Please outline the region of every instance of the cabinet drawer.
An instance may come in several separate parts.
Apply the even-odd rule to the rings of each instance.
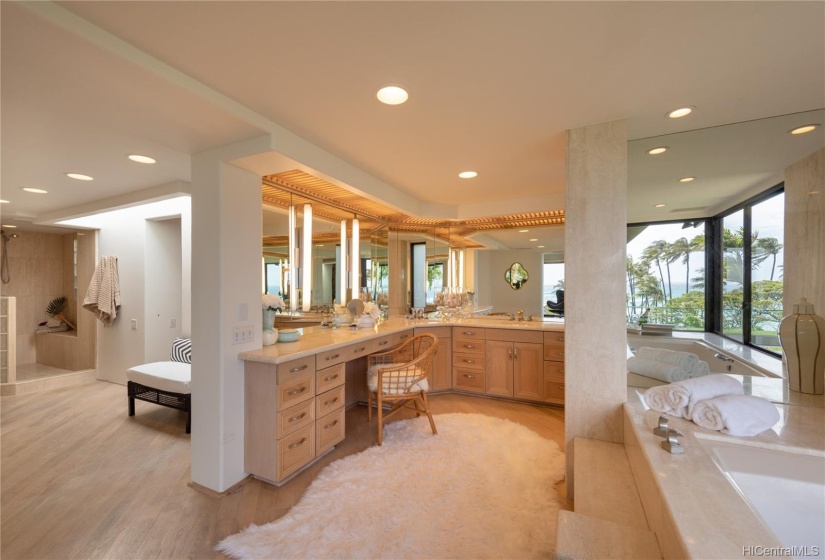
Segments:
[[[345,411],[343,407],[335,411],[330,413],[320,418],[316,422],[316,457],[345,439]]]
[[[453,331],[452,335],[454,339],[467,340],[471,341],[475,340],[479,340],[483,341],[485,338],[485,328],[469,327],[453,327]]]
[[[544,396],[545,400],[551,402],[559,404],[564,404],[565,390],[565,386],[563,382],[560,382],[550,377],[545,376],[544,381]]]
[[[347,360],[347,357],[343,347],[338,349],[321,352],[315,354],[316,366],[319,370],[327,368],[331,366],[343,363]]]
[[[469,354],[456,352],[453,356],[453,363],[454,367],[484,370],[486,366],[486,358],[485,354]]]
[[[451,338],[452,332],[451,327],[436,326],[434,327],[415,327],[414,330],[415,335],[424,334],[432,334],[438,337],[440,340],[449,339]]]
[[[343,385],[345,381],[345,367],[343,363],[320,370],[316,372],[316,393],[320,394],[329,390],[330,389],[339,385]]]
[[[317,396],[315,400],[316,417],[319,418],[324,415],[329,413],[335,409],[343,407],[344,403],[345,390],[345,386],[341,385]]]
[[[289,361],[277,365],[277,385],[291,384],[297,379],[301,379],[307,374],[314,374],[316,370],[315,360],[313,356],[307,357]]]
[[[280,438],[293,432],[314,422],[317,417],[315,409],[315,400],[306,400],[306,401],[291,407],[278,413],[276,424],[276,438]]]
[[[369,355],[372,351],[372,341],[367,340],[363,340],[359,342],[346,347],[343,349],[345,353],[347,361],[357,359]]]
[[[310,425],[278,440],[277,443],[278,452],[276,456],[276,467],[277,481],[281,481],[311,461],[315,456],[315,433],[316,423],[312,422]]]
[[[412,329],[401,332],[393,333],[391,336],[392,343],[391,346],[396,346],[406,341],[411,338],[414,334]]]
[[[392,335],[388,335],[379,338],[372,341],[372,348],[371,353],[384,352],[392,348],[393,344],[392,339]]]
[[[512,342],[537,343],[541,344],[543,340],[543,333],[539,331],[535,331],[511,329],[486,329],[485,340],[492,340]]]
[[[311,399],[315,396],[315,371],[304,373],[299,377],[293,379],[291,383],[276,386],[276,406],[277,410],[282,410],[304,401]]]
[[[470,354],[484,356],[485,352],[485,344],[484,340],[479,340],[457,339],[453,338],[453,350],[454,354],[458,353],[465,354]]]
[[[556,362],[552,362],[544,361],[544,377],[546,378],[551,377],[555,380],[559,382],[564,383],[565,379],[565,372],[563,363]]]
[[[483,393],[485,390],[485,375],[483,371],[463,368],[454,368],[454,385],[455,389],[464,390]]]
[[[547,360],[564,361],[564,350],[565,340],[563,332],[545,332],[543,341],[544,345],[544,359]]]

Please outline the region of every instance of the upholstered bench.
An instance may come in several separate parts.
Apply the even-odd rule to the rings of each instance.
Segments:
[[[135,416],[135,399],[141,400],[187,412],[186,433],[191,433],[191,393],[190,389],[191,373],[191,339],[176,338],[173,343],[170,360],[138,365],[127,370],[127,390],[129,406],[129,416]]]

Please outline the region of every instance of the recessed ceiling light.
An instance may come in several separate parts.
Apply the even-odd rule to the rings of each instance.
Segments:
[[[92,181],[93,177],[83,174],[76,173],[72,172],[67,172],[66,175],[71,178],[78,180],[87,181]]]
[[[693,181],[697,178],[693,177],[684,177],[680,179],[679,178],[679,182],[684,183],[688,183]]]
[[[820,191],[818,190],[812,190],[814,191],[810,191],[806,194],[811,195],[815,195],[820,194]]]
[[[648,154],[653,155],[658,155],[663,153],[667,151],[669,147],[663,146],[659,147],[656,147],[651,149],[647,151]]]
[[[529,229],[523,229],[518,231],[520,232],[518,233],[525,233],[529,231]]]
[[[666,115],[670,118],[680,118],[689,115],[692,111],[694,107],[686,106],[688,107],[683,107],[672,110]]]
[[[380,88],[376,94],[376,98],[383,103],[390,105],[398,105],[407,101],[409,96],[406,90],[400,86],[391,85]]]
[[[0,199],[0,204],[6,204],[10,202],[8,200]]]
[[[17,228],[17,226],[16,225],[6,224],[2,224],[2,227],[5,228]]]
[[[807,125],[801,126],[793,129],[789,131],[791,135],[795,135],[804,134],[810,132],[816,129],[820,125],[816,124],[809,124]]]
[[[534,242],[538,241],[538,239],[536,238],[532,238],[530,239],[529,240],[529,241]]]
[[[473,171],[466,171],[459,173],[458,176],[463,179],[475,178],[478,174],[477,172]]]
[[[141,155],[135,154],[126,156],[131,160],[135,162],[146,164],[152,164],[157,163],[155,159],[148,156]]]
[[[537,248],[545,248],[545,245],[538,245]]]
[[[21,189],[24,190],[24,191],[37,194],[46,194],[49,192],[48,191],[41,189],[25,187]]]
[[[657,208],[661,208],[666,206],[666,204],[662,203],[658,204],[657,204],[653,207]]]

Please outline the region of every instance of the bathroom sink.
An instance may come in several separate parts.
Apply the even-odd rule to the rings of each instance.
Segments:
[[[795,547],[800,556],[820,558],[825,556],[825,454],[810,450],[789,450],[760,447],[706,436],[696,433],[697,438],[708,451],[717,466],[784,546]]]

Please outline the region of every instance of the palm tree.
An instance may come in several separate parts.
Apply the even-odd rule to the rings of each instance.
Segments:
[[[673,242],[670,246],[670,251],[674,258],[674,260],[680,257],[682,258],[682,263],[686,265],[686,274],[685,293],[690,291],[689,279],[690,269],[689,263],[691,250],[690,242],[684,237],[682,237]]]
[[[756,242],[756,246],[760,254],[765,256],[758,262],[761,262],[769,256],[773,256],[770,280],[773,281],[776,267],[776,258],[779,252],[782,250],[783,246],[776,237],[766,237],[764,238],[759,238]]]
[[[646,266],[655,261],[658,269],[661,282],[661,286],[662,294],[665,295],[665,280],[660,261],[666,258],[668,243],[662,240],[658,240],[650,244],[642,253],[643,262],[647,263]]]
[[[689,272],[690,272],[689,259],[691,253],[705,252],[706,249],[705,234],[699,234],[692,239],[689,243],[689,252],[686,256],[685,263]],[[701,269],[702,273],[701,280],[703,289],[704,285],[704,269]],[[690,286],[688,286],[686,291],[690,292]]]

